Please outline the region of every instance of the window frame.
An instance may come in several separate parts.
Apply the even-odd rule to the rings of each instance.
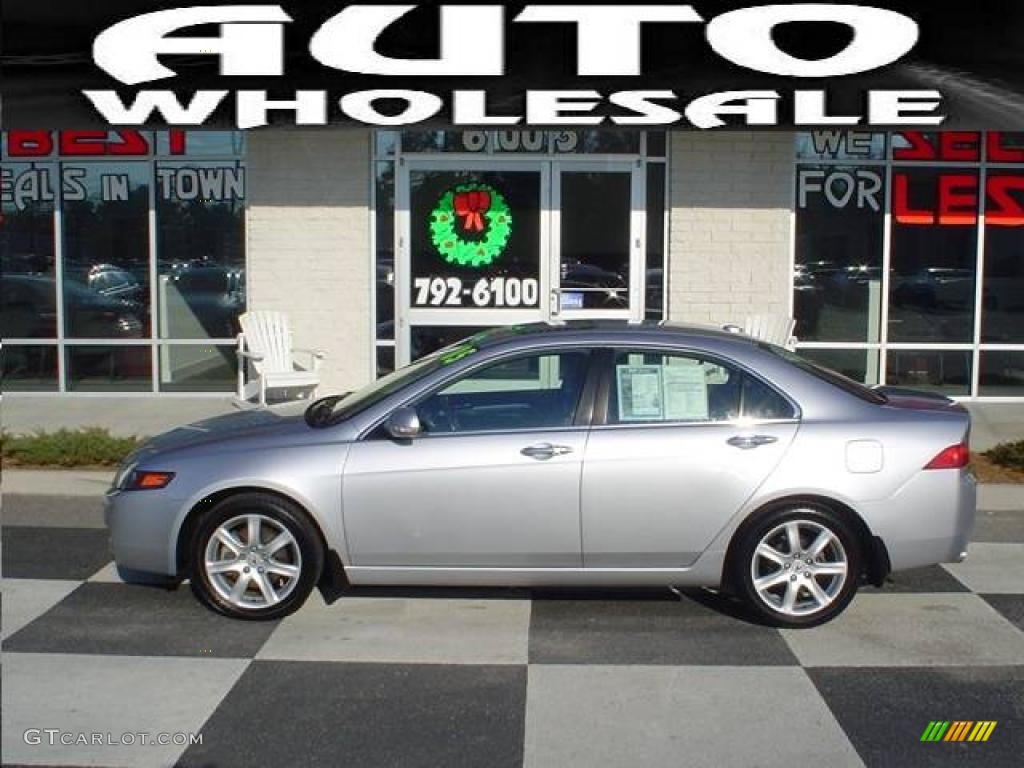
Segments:
[[[604,364],[599,366],[599,378],[594,407],[593,428],[618,429],[700,427],[744,427],[762,425],[799,423],[802,418],[802,410],[796,401],[772,382],[738,361],[715,353],[690,347],[668,347],[643,343],[634,345],[615,344],[596,351],[604,354]],[[712,364],[725,367],[761,383],[790,406],[793,416],[777,419],[749,419],[743,416],[745,389],[741,383],[740,406],[740,415],[732,420],[687,421],[682,420],[664,421],[646,421],[615,423],[608,421],[612,403],[612,385],[614,377],[614,363],[617,355],[630,353],[659,354],[664,356],[695,357]]]

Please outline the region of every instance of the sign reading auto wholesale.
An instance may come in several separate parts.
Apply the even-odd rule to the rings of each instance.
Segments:
[[[198,126],[225,112],[239,129],[267,125],[273,117],[304,126],[341,120],[381,126],[409,125],[434,120],[466,126],[587,125],[722,127],[728,125],[840,125],[935,126],[945,120],[943,95],[925,73],[888,75],[918,47],[923,32],[917,19],[899,11],[853,3],[785,3],[721,8],[721,4],[531,4],[506,7],[500,4],[338,4],[326,17],[318,5],[286,2],[178,6],[119,19],[94,31],[91,54],[94,65],[114,87],[85,87],[78,92],[107,123],[126,126],[157,124]],[[857,87],[858,103],[835,107],[823,84],[885,71],[884,87]],[[703,72],[685,72],[697,60],[700,70],[729,73],[737,85],[731,89],[702,93],[696,82]],[[427,54],[413,57],[388,54],[395,35]],[[486,81],[522,86],[512,99],[495,99]],[[332,91],[316,88],[330,74],[333,82],[372,86]],[[556,87],[537,87],[552,74],[566,72]],[[657,79],[643,67],[653,57],[659,64]],[[643,88],[620,87],[645,76]],[[217,76],[195,66],[216,63]],[[446,84],[441,88],[424,88],[424,79]],[[613,77],[614,89],[593,87]],[[170,55],[188,55],[193,61],[163,58]],[[576,39],[567,44],[563,30],[569,29]],[[779,88],[795,79],[798,88]]]

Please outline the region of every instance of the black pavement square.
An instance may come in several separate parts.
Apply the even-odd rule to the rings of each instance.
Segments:
[[[706,593],[697,592],[667,600],[607,600],[533,599],[529,643],[530,663],[601,664],[728,665],[797,665],[797,660],[778,631],[728,614],[734,606],[723,598]]]
[[[218,615],[199,604],[186,585],[173,591],[161,588],[112,583],[85,583],[77,588],[55,606],[4,641],[4,650],[14,652],[253,658],[276,627],[279,622],[241,622]]]
[[[938,565],[934,565],[890,574],[883,586],[879,588],[868,585],[861,587],[866,592],[899,593],[925,593],[966,592],[971,591],[950,573]]]
[[[1002,615],[1024,632],[1024,594],[984,594],[980,596]]]
[[[6,578],[82,580],[87,579],[112,560],[109,545],[109,534],[106,529],[90,528],[71,528],[4,526],[2,532],[2,575]]]
[[[450,768],[456,766],[521,767],[523,755],[527,668],[519,665],[497,666],[405,665],[254,661],[202,728],[203,744],[190,747],[177,764],[182,768],[323,765],[368,768],[386,766]]]
[[[908,766],[954,766],[975,765],[990,768],[1019,768],[1024,750],[1024,666],[1007,667],[857,668],[819,668],[806,670],[868,768],[904,768]],[[998,721],[987,742],[920,742],[929,721]]]

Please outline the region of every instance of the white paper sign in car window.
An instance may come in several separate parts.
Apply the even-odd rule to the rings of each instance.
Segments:
[[[706,421],[709,417],[707,367],[698,361],[681,358],[673,358],[671,363],[662,368],[665,409],[665,421]]]
[[[663,419],[662,367],[658,365],[617,365],[616,369],[617,379],[618,416],[619,422],[646,421],[659,421]]]

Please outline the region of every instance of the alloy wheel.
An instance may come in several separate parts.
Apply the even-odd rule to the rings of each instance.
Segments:
[[[207,580],[220,597],[235,607],[246,610],[261,609],[275,606],[290,595],[298,583],[302,572],[302,554],[297,540],[287,527],[277,520],[259,513],[248,513],[231,518],[216,528],[210,537],[205,548],[204,567]]]
[[[819,522],[796,518],[779,524],[762,537],[754,551],[750,565],[752,582],[756,593],[763,603],[776,612],[788,616],[808,616],[819,613],[832,605],[841,593],[849,575],[849,564],[847,554],[837,534]]]

